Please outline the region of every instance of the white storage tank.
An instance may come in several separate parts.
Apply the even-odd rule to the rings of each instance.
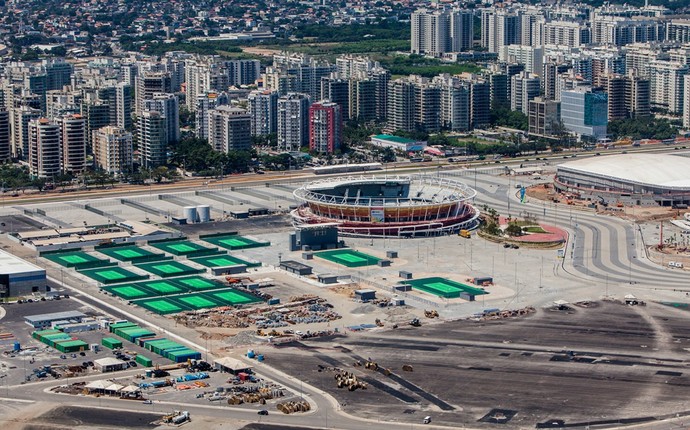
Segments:
[[[199,220],[199,222],[203,223],[208,222],[211,220],[210,215],[210,206],[208,205],[198,205],[197,208]]]
[[[184,207],[184,211],[183,216],[187,221],[187,223],[193,223],[197,222],[198,219],[197,208],[193,206],[186,206],[188,207]]]

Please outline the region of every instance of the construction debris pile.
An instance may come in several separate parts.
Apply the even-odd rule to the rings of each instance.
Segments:
[[[270,305],[247,309],[237,309],[226,307],[216,308],[201,312],[186,312],[177,314],[174,318],[178,324],[196,328],[201,327],[245,328],[255,325],[260,329],[284,327],[294,324],[303,323],[317,323],[333,321],[342,318],[339,314],[333,310],[331,305],[324,299],[314,295],[290,297],[290,302],[282,305]]]
[[[327,371],[331,371],[335,372],[334,378],[338,388],[346,388],[350,391],[354,391],[358,389],[366,390],[368,386],[365,382],[359,380],[355,374],[336,367],[329,367],[318,365],[318,372]],[[367,366],[369,366],[370,362],[367,362]],[[376,365],[376,370],[378,370],[378,365]],[[374,362],[372,365],[372,371],[373,369]],[[360,367],[362,364],[358,362]],[[357,363],[354,364],[357,368]]]
[[[525,316],[536,312],[535,308],[529,306],[524,308],[512,310],[508,310],[492,309],[486,310],[482,313],[476,314],[469,318],[470,319],[476,321],[481,321],[496,320],[508,318],[512,318],[521,316]]]
[[[232,390],[232,394],[228,397],[227,402],[230,405],[238,405],[244,403],[255,403],[266,404],[266,401],[271,399],[283,397],[285,392],[281,388],[269,387],[243,386],[235,386],[228,389],[228,390]]]
[[[439,316],[439,314],[437,310],[424,310],[424,313],[427,318],[431,318],[431,319],[440,317]]]
[[[288,414],[300,412],[307,412],[311,409],[310,404],[306,401],[301,401],[297,402],[291,401],[289,402],[280,403],[277,405],[277,409],[285,414]]]

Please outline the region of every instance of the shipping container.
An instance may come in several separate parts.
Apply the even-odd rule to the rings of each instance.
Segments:
[[[117,339],[108,337],[102,339],[101,344],[105,347],[111,349],[120,348],[124,347],[121,341]]]

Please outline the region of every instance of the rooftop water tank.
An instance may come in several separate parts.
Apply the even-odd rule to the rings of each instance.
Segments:
[[[211,221],[210,220],[210,206],[208,205],[199,205],[197,207],[199,222],[203,223]]]
[[[193,223],[197,222],[198,218],[197,208],[193,206],[186,206],[188,207],[184,207],[183,217],[187,220],[187,223]]]

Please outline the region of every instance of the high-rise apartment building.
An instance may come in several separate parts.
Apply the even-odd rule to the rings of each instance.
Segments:
[[[450,10],[440,9],[419,9],[411,14],[411,52],[415,54],[439,56],[444,53],[464,51],[472,48],[473,40],[473,11],[461,9]]]
[[[11,140],[11,128],[10,115],[7,110],[1,109],[0,112],[0,163],[8,162],[11,158],[11,152],[12,147]]]
[[[128,130],[132,128],[132,105],[133,101],[132,96],[132,86],[126,83],[118,83],[115,88],[116,119],[114,125]]]
[[[388,107],[387,124],[386,129],[391,132],[402,131],[413,131],[415,126],[414,103],[414,83],[408,79],[397,79],[389,82],[388,101]]]
[[[140,115],[144,110],[144,101],[147,100],[152,99],[154,94],[159,93],[171,93],[172,91],[171,78],[169,73],[165,72],[144,72],[136,78],[135,105],[135,111],[136,115]]]
[[[158,112],[164,120],[166,131],[166,145],[177,143],[180,138],[179,111],[179,101],[177,95],[171,94],[155,93],[151,99],[144,100],[143,108],[145,112],[149,111]]]
[[[651,106],[654,108],[660,109],[672,114],[682,114],[683,111],[684,77],[690,70],[688,64],[679,63],[659,60],[654,60],[649,63]]]
[[[635,76],[629,76],[627,81],[626,90],[626,105],[629,111],[629,118],[636,118],[647,117],[651,115],[650,99],[650,92],[651,88],[649,79]],[[690,87],[684,86],[684,88],[690,88]],[[686,90],[684,94],[689,93]]]
[[[59,119],[59,123],[61,131],[62,151],[62,171],[67,173],[76,174],[82,173],[86,167],[86,147],[87,143],[86,132],[86,120],[79,114],[65,115]]]
[[[541,136],[553,136],[557,130],[561,130],[559,126],[561,113],[560,110],[560,102],[537,97],[529,101],[529,113],[528,115],[529,127],[528,131],[530,135]]]
[[[278,123],[278,95],[277,91],[266,90],[262,91],[252,91],[248,97],[248,111],[251,117],[251,132],[252,136],[264,136],[277,133]]]
[[[203,94],[198,94],[196,98],[195,109],[195,136],[202,139],[209,139],[209,113],[218,106],[227,105],[229,102],[229,96],[225,93],[208,92]]]
[[[226,153],[230,151],[247,151],[251,149],[251,116],[243,109],[237,107],[225,106],[220,106],[209,112],[209,142],[213,148],[217,151]]]
[[[340,148],[342,141],[342,118],[341,113],[342,109],[339,104],[326,100],[312,104],[309,109],[309,146],[310,150],[323,154],[331,154]]]
[[[29,172],[32,177],[43,178],[53,178],[61,173],[61,137],[60,126],[51,122],[46,118],[40,118],[29,122]]]
[[[137,118],[137,135],[141,160],[141,166],[145,168],[152,169],[166,164],[167,160],[168,137],[167,134],[167,122],[166,117],[157,111],[144,110]]]
[[[131,172],[133,167],[133,141],[131,133],[122,128],[114,126],[106,126],[93,132],[93,142],[94,166],[117,178],[128,172]]]
[[[62,58],[50,58],[42,60],[42,66],[46,74],[46,91],[55,90],[62,90],[64,86],[70,85],[72,75],[74,70],[72,64],[68,63]]]
[[[474,14],[473,10],[463,9],[455,9],[450,11],[450,26],[451,48],[451,52],[458,52],[471,50],[473,48],[474,26]]]
[[[29,156],[29,123],[33,120],[38,119],[42,117],[42,113],[39,109],[35,109],[23,106],[10,110],[11,129],[12,137],[12,157],[27,160]]]
[[[349,113],[347,116],[351,119],[359,121],[369,121],[377,118],[377,82],[371,79],[366,78],[364,79],[350,79],[349,84],[348,104],[349,108]]]
[[[343,120],[349,119],[349,111],[350,109],[349,104],[350,80],[331,77],[321,79],[321,87],[320,100],[328,100],[341,106],[341,109]]]
[[[309,141],[309,111],[310,99],[308,95],[299,93],[291,93],[279,98],[277,107],[278,111],[278,149],[281,151],[299,151],[301,147],[306,146]]]
[[[441,54],[451,51],[450,24],[450,17],[448,12],[442,9],[438,10],[420,9],[411,14],[411,52],[414,54],[438,56]]]
[[[467,131],[471,129],[470,118],[471,111],[470,104],[470,88],[468,82],[455,77],[451,77],[446,75],[441,75],[434,78],[434,82],[440,86],[440,125],[442,129],[453,131]]]
[[[519,45],[521,42],[521,30],[520,26],[521,20],[519,14],[515,11],[509,8],[500,9],[496,8],[482,9],[481,16],[481,46],[487,48],[488,51],[498,53],[503,46],[512,45]]]
[[[520,111],[527,115],[529,111],[529,101],[536,97],[538,97],[540,93],[540,80],[538,76],[534,74],[525,71],[511,78],[511,110],[516,111]]]

